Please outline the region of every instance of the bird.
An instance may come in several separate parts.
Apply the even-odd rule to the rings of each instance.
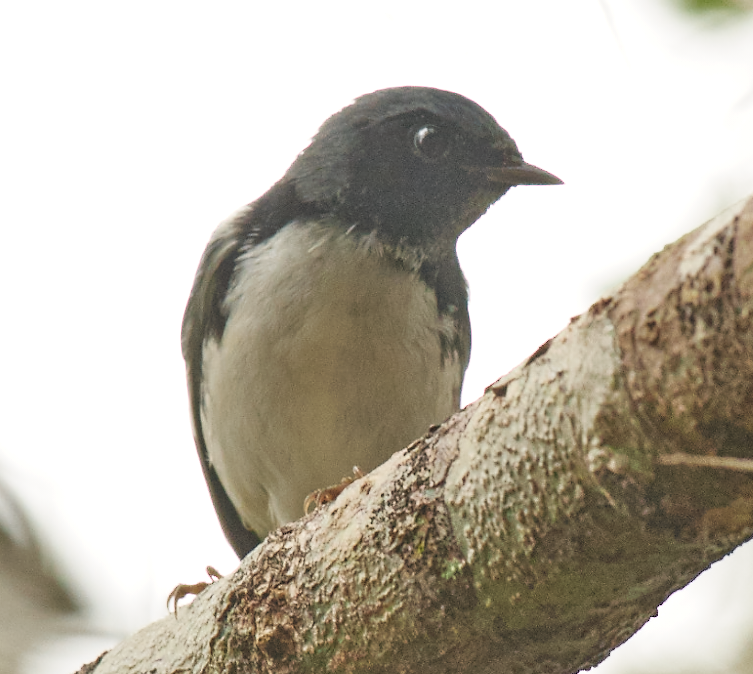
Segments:
[[[306,496],[337,481],[355,466],[368,472],[457,411],[471,348],[468,289],[456,252],[457,238],[514,185],[561,185],[561,179],[524,161],[513,139],[482,106],[457,93],[428,87],[406,86],[379,90],[362,96],[326,120],[281,178],[267,192],[223,221],[212,235],[199,264],[184,315],[181,340],[187,375],[193,432],[203,473],[224,535],[240,559],[247,555],[271,530],[301,517]]]

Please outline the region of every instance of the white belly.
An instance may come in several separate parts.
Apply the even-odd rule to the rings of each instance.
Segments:
[[[442,362],[439,335],[443,327],[438,317],[435,294],[414,274],[399,268],[359,238],[321,225],[296,222],[245,255],[237,283],[228,296],[230,313],[221,342],[205,346],[203,365],[204,380],[202,422],[210,459],[245,525],[262,536],[280,524],[301,517],[305,497],[313,491],[339,482],[356,465],[367,472],[457,409],[462,376],[461,364],[451,357]]]

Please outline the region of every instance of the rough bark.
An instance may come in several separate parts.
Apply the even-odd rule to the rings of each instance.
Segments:
[[[442,672],[569,673],[598,663],[649,619],[666,598],[753,534],[753,196],[657,254],[611,298],[603,299],[486,392],[483,397],[346,489],[334,503],[272,534],[242,562],[236,573],[210,586],[188,608],[147,627],[105,655],[91,670],[98,674],[202,672]]]

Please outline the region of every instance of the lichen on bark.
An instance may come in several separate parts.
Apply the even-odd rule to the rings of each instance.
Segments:
[[[658,253],[612,297],[601,300],[512,372],[490,387],[482,398],[346,489],[334,503],[272,534],[242,562],[239,571],[211,586],[180,614],[150,626],[102,658],[94,672],[276,672],[485,672],[569,674],[599,662],[650,618],[666,597],[753,535],[753,474],[734,467],[753,456],[753,197]]]

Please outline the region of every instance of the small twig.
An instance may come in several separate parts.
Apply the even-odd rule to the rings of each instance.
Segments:
[[[753,459],[748,459],[733,457],[704,456],[687,454],[679,452],[658,457],[658,462],[663,465],[682,465],[711,468],[736,470],[746,472],[753,472]]]

